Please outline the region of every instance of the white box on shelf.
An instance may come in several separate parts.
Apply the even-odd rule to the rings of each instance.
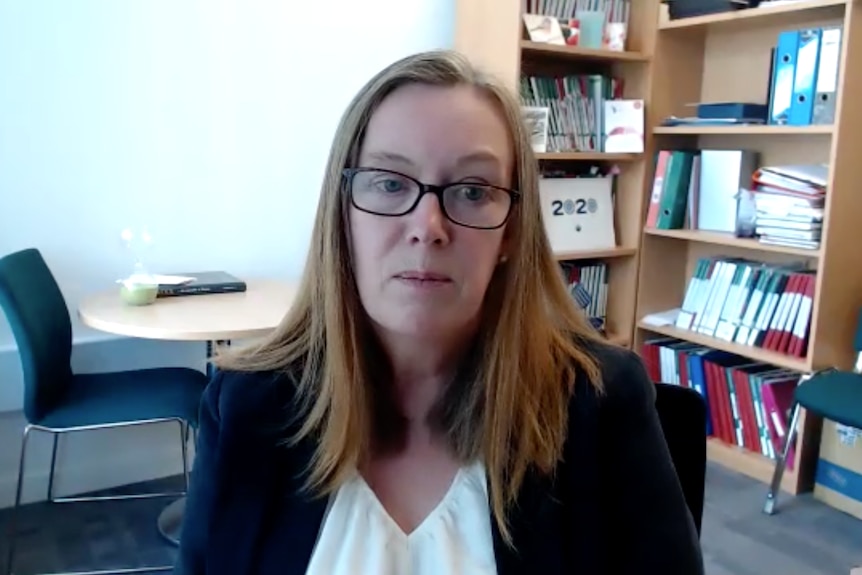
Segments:
[[[616,248],[612,187],[613,183],[613,176],[604,177],[540,178],[540,199],[544,226],[554,252],[584,251]]]

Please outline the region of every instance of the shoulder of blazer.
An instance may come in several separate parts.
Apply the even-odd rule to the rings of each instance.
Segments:
[[[631,350],[597,341],[586,346],[587,350],[598,364],[602,386],[602,390],[596,390],[582,373],[578,375],[569,410],[581,411],[585,406],[603,412],[616,412],[642,408],[646,404],[655,401],[655,389],[650,380],[639,356]]]
[[[217,419],[223,425],[245,424],[270,420],[284,414],[284,410],[290,408],[295,394],[294,378],[286,372],[267,371],[259,372],[244,372],[219,370],[208,387],[205,398]]]
[[[240,461],[254,462],[252,467],[259,467],[269,463],[278,452],[284,452],[282,440],[287,439],[296,410],[293,404],[295,396],[295,381],[288,373],[271,371],[259,372],[241,372],[220,370],[215,375],[204,393],[202,408],[216,428],[219,459],[224,463],[231,461],[235,466]]]

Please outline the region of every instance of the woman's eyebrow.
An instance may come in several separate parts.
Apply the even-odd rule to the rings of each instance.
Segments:
[[[456,162],[456,166],[460,167],[466,164],[487,164],[492,163],[498,166],[501,164],[501,160],[497,155],[490,151],[484,150],[473,152],[460,157]]]
[[[478,166],[491,167],[497,169],[502,165],[502,161],[498,155],[489,150],[478,150],[459,157],[455,162],[453,166],[454,171]],[[394,165],[406,168],[414,168],[419,167],[417,163],[408,157],[398,153],[384,150],[373,150],[364,155],[363,159],[366,164],[378,162],[385,166],[389,166]]]
[[[412,167],[415,166],[414,162],[407,157],[393,152],[383,151],[372,151],[367,154],[367,159],[389,163],[394,163]]]

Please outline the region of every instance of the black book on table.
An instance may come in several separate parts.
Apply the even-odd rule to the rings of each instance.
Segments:
[[[195,278],[193,280],[185,283],[174,285],[160,284],[158,290],[158,297],[164,297],[226,293],[246,291],[247,287],[246,283],[240,279],[226,272],[220,271],[207,271],[203,272],[179,273],[169,275]]]

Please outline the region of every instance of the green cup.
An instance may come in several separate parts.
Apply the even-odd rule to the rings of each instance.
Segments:
[[[603,43],[605,24],[605,12],[600,10],[580,10],[576,12],[576,17],[579,22],[579,39],[578,44],[583,47],[593,49],[603,49]]]
[[[158,285],[149,283],[138,283],[129,282],[121,284],[120,293],[121,298],[126,305],[137,306],[142,306],[151,304],[156,301],[158,293]]]

